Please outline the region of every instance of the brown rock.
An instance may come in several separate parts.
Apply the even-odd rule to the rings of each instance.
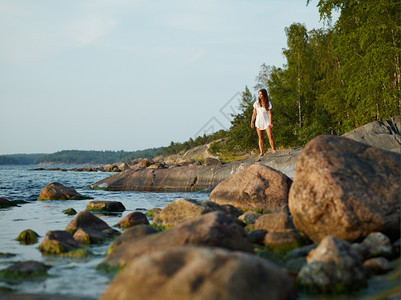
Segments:
[[[74,250],[81,248],[81,246],[73,237],[70,232],[64,231],[48,231],[44,239],[40,244],[38,248],[42,253],[44,255],[60,255],[68,252]]]
[[[206,299],[211,300],[230,299],[234,300],[253,299],[296,299],[296,294],[294,286],[287,274],[278,267],[267,260],[249,254],[237,252],[231,252],[221,249],[217,249],[194,247],[181,247],[167,251],[159,251],[142,257],[134,261],[129,265],[114,279],[100,299],[162,299],[167,300]]]
[[[295,229],[292,223],[292,221],[291,216],[286,213],[282,212],[277,213],[267,214],[261,216],[256,220],[255,225],[255,229],[264,229],[268,231],[269,232],[284,232],[288,231],[293,230]]]
[[[222,162],[218,159],[211,157],[207,157],[205,160],[204,165],[208,166],[215,165],[222,165]]]
[[[120,247],[115,247],[111,253],[105,258],[104,265],[107,267],[117,267],[122,266],[142,255],[161,250],[166,250],[185,245],[199,245],[213,247],[219,247],[253,253],[253,247],[248,238],[243,228],[236,223],[233,219],[222,212],[218,211],[205,214],[180,224],[171,229],[155,234],[150,235],[133,242],[127,243]]]
[[[286,253],[292,250],[303,246],[304,242],[303,238],[296,231],[292,230],[293,231],[281,232],[267,232],[264,238],[264,245],[278,253]]]
[[[206,213],[218,210],[224,211],[224,209],[219,205],[213,202],[207,201],[200,201],[189,199],[180,198],[168,204],[157,216],[153,218],[153,222],[159,226],[163,226],[170,227],[183,222],[187,220],[192,219]]]
[[[253,210],[257,209],[270,211],[287,204],[289,190],[292,180],[282,173],[259,163],[255,164],[244,170],[226,179],[214,188],[210,195],[209,200],[221,204],[230,204],[242,210]]]
[[[141,160],[137,165],[139,167],[146,168],[153,164],[153,161],[145,158],[146,159]]]
[[[67,225],[65,230],[73,234],[80,228],[92,230],[99,231],[111,230],[116,232],[118,231],[114,230],[105,222],[91,213],[87,211],[81,211],[81,212],[77,214],[75,218]]]
[[[79,193],[72,187],[68,187],[56,182],[54,182],[49,184],[41,190],[38,200],[76,200],[87,199],[91,199],[93,198],[89,197],[83,195]]]
[[[296,163],[294,180],[289,195],[289,206],[295,227],[300,231],[308,235],[313,241],[317,243],[326,236],[331,235],[341,239],[352,241],[361,240],[371,232],[380,231],[391,237],[400,238],[400,203],[399,198],[401,183],[401,174],[400,155],[387,151],[369,146],[346,138],[335,136],[318,136],[310,141],[299,156]]]
[[[369,271],[370,275],[374,275],[383,274],[387,273],[393,269],[392,265],[391,264],[386,258],[382,257],[375,257],[377,258],[372,258],[364,262],[363,264]]]
[[[125,207],[121,202],[117,201],[91,201],[87,204],[86,209],[87,211],[100,212],[121,212],[125,211]]]
[[[145,225],[149,225],[149,222],[145,214],[144,214],[140,212],[132,212],[123,218],[118,224],[118,226],[125,229],[131,227],[142,224]]]
[[[382,256],[389,258],[391,258],[393,254],[393,250],[391,242],[389,238],[385,235],[379,232],[372,232],[365,238],[361,244],[361,245],[366,247],[367,249],[367,253],[366,257],[369,258],[375,257]]]

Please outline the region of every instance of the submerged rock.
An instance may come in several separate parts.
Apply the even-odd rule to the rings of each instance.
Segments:
[[[48,231],[44,239],[40,244],[38,248],[42,253],[44,255],[53,255],[71,257],[85,257],[91,254],[90,252],[82,247],[73,237],[70,232],[64,231]]]
[[[294,181],[289,192],[289,206],[295,227],[317,243],[329,234],[341,239],[352,241],[359,241],[372,232],[379,231],[394,239],[400,237],[400,202],[399,198],[401,185],[401,155],[373,147],[342,137],[334,136],[318,136],[310,141],[299,156],[296,163]]]
[[[49,184],[41,190],[40,194],[37,200],[39,201],[50,200],[74,200],[93,199],[90,197],[86,196],[79,193],[72,187],[68,187],[61,184],[57,182],[54,182]]]
[[[71,215],[75,215],[77,214],[76,210],[72,208],[67,208],[69,209],[66,209],[62,211],[64,214]]]
[[[216,248],[180,247],[171,250],[155,252],[149,255],[144,256],[134,261],[121,271],[111,283],[100,299],[163,299],[167,300],[192,299],[206,299],[211,300],[230,299],[234,300],[253,299],[296,299],[296,293],[293,283],[287,274],[274,264],[266,260],[250,254],[229,251]]]
[[[14,206],[19,206],[13,201],[11,201],[5,198],[0,198],[0,209],[2,208],[6,208]]]
[[[87,211],[98,212],[121,212],[125,211],[125,207],[121,202],[117,201],[91,201],[87,204],[86,209]]]
[[[0,279],[8,281],[12,280],[13,281],[17,280],[34,279],[47,276],[47,270],[51,267],[49,266],[37,261],[29,260],[27,261],[19,262],[12,265],[7,268],[0,271]]]
[[[21,243],[19,244],[25,244],[27,245],[36,243],[38,239],[39,235],[34,231],[30,229],[28,229],[21,232],[16,239],[17,240]]]
[[[257,210],[271,211],[288,203],[288,193],[292,180],[284,174],[260,163],[256,163],[243,171],[239,172],[223,181],[216,186],[211,193],[209,200],[221,204],[230,204],[237,208],[244,210]]]

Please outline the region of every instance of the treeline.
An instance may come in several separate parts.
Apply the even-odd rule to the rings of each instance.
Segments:
[[[50,163],[55,164],[104,164],[120,162],[128,162],[138,158],[153,158],[160,150],[160,148],[151,148],[149,149],[141,150],[129,152],[130,151],[94,151],[72,150],[65,150],[50,154],[22,154],[4,155],[0,156],[0,165],[26,165]]]
[[[370,122],[382,119],[388,119],[401,113],[400,63],[401,43],[401,9],[399,0],[376,1],[342,0],[322,0],[317,4],[322,19],[330,25],[333,10],[338,10],[340,14],[338,20],[326,29],[315,29],[308,31],[303,24],[295,23],[284,30],[287,36],[287,48],[282,51],[286,59],[286,64],[281,68],[263,64],[256,79],[255,90],[266,87],[273,106],[272,113],[273,129],[276,145],[280,147],[302,146],[315,136],[322,134],[342,134]],[[227,134],[229,138],[224,147],[230,149],[242,150],[258,148],[255,130],[250,128],[253,102],[257,100],[247,86],[242,94],[241,112],[233,118],[232,125]]]

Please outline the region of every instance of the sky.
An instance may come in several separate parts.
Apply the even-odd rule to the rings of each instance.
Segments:
[[[95,150],[132,151],[169,145],[171,141],[180,142],[230,127],[231,112],[236,114],[242,91],[248,86],[252,91],[262,64],[279,67],[286,63],[282,51],[286,46],[285,28],[294,23],[303,23],[308,30],[324,27],[314,0],[306,7],[306,0],[132,0],[0,0],[0,154],[29,153],[51,153],[63,150]]]

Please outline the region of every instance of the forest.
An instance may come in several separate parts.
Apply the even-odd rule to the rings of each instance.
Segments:
[[[400,64],[401,42],[401,8],[399,0],[363,0],[320,0],[317,5],[321,18],[326,28],[308,30],[303,24],[295,23],[284,29],[287,39],[287,48],[282,50],[287,62],[281,67],[262,64],[253,89],[256,93],[261,88],[267,88],[270,100],[273,106],[272,117],[274,137],[278,148],[304,146],[311,138],[322,134],[339,135],[373,121],[386,119],[401,114]],[[257,148],[257,136],[254,129],[249,128],[256,96],[249,88],[245,86],[238,114],[234,115],[229,130],[217,133],[217,138],[226,137],[225,141],[213,144],[211,149],[216,153],[249,151]],[[165,150],[169,152],[178,152],[188,147],[188,142],[169,145]],[[336,10],[339,16],[333,25],[332,16]]]

